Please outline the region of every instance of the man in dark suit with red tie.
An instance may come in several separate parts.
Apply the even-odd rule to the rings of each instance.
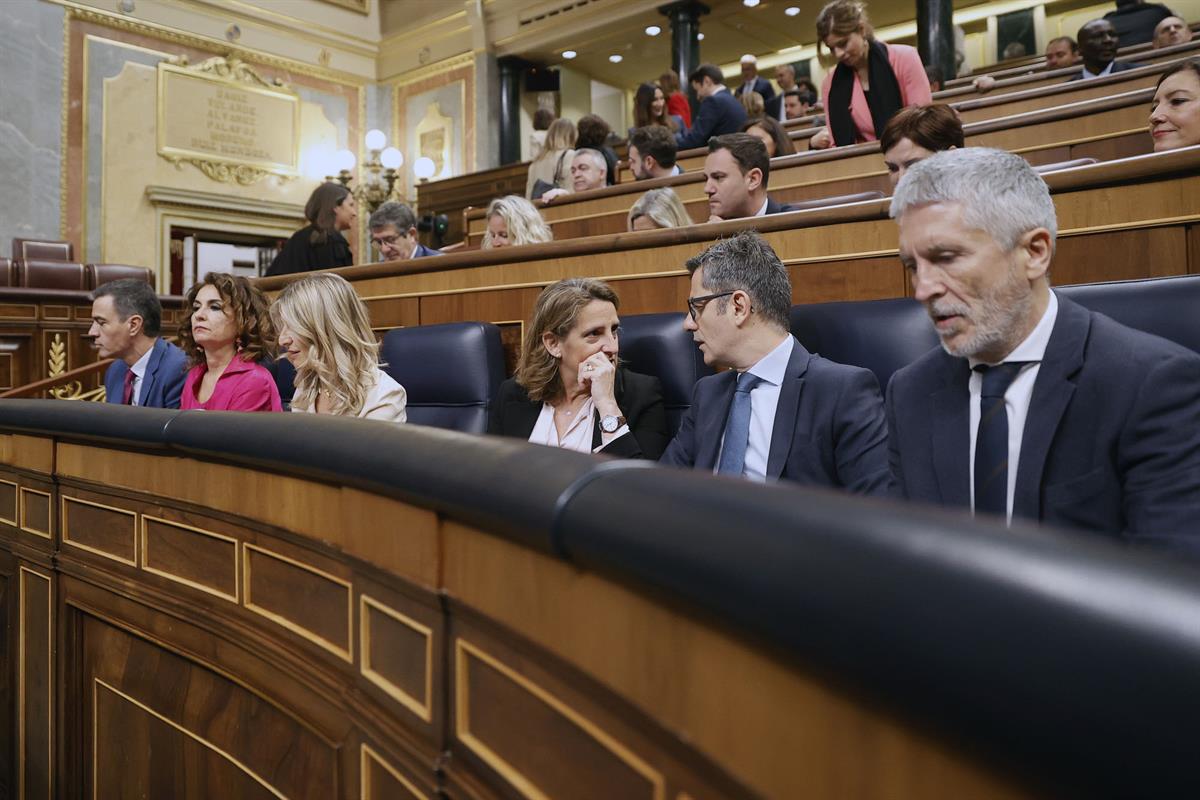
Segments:
[[[887,395],[891,463],[899,492],[910,499],[971,509],[1007,520],[1025,518],[1088,531],[1129,542],[1200,551],[1200,355],[1166,340],[1123,326],[1050,291],[1049,274],[1058,223],[1047,186],[1021,157],[998,150],[967,148],[938,153],[910,168],[898,185],[890,208],[900,227],[900,256],[910,276],[915,298],[926,307],[943,345],[892,376]]]
[[[105,374],[106,402],[149,407],[178,408],[187,368],[187,358],[181,350],[161,337],[162,306],[151,285],[142,280],[124,279],[104,284],[93,291],[92,325],[89,331],[101,358],[116,358]]]
[[[809,485],[835,487],[862,494],[885,494],[890,490],[886,425],[878,383],[871,371],[832,362],[809,352],[789,333],[791,289],[787,271],[769,244],[753,231],[745,231],[715,244],[686,264],[692,276],[685,327],[697,342],[707,365],[729,368],[720,374],[703,378],[694,387],[691,406],[659,463],[740,477],[759,482],[789,481]]]

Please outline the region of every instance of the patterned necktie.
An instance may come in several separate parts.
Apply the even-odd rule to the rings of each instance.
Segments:
[[[717,472],[723,475],[732,475],[741,476],[744,471],[744,464],[747,448],[752,407],[751,391],[763,380],[759,377],[745,372],[738,375],[735,392],[725,427],[724,441]]]
[[[136,376],[132,370],[128,370],[124,377],[123,396],[122,403],[126,405],[131,405],[133,401],[134,384]]]
[[[1008,415],[1004,397],[1007,390],[1025,365],[1032,362],[1007,362],[992,367],[982,364],[973,368],[982,375],[979,424],[977,430],[974,466],[974,509],[976,513],[986,513],[1007,516],[1007,498],[1009,442]]]

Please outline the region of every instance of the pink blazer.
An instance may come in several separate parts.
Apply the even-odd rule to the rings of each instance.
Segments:
[[[909,45],[887,44],[888,60],[899,85],[903,106],[929,105],[932,101],[929,83],[917,50]],[[876,137],[867,99],[856,74],[850,105],[851,117],[858,131],[858,142],[876,141]],[[824,79],[822,87],[822,98],[825,109],[829,109],[829,96],[834,70],[830,69]]]
[[[203,376],[207,371],[207,363],[201,362],[188,371],[181,396],[180,406],[181,410],[195,409],[245,411],[282,411],[281,401],[273,376],[264,366],[235,357],[219,378],[212,395],[206,403],[200,403],[197,398],[197,390]]]

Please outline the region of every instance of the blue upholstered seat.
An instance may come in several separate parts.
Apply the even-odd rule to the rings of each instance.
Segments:
[[[700,378],[714,372],[704,364],[702,356],[689,333],[683,329],[684,315],[677,312],[626,316],[621,317],[620,355],[623,362],[632,371],[656,377],[661,381],[669,428],[672,434],[677,430],[683,416],[690,404],[693,384]]]
[[[499,328],[489,323],[464,322],[395,329],[388,332],[383,339],[381,357],[385,370],[407,390],[408,422],[474,433],[485,433],[491,406],[499,385],[504,378],[504,359]]]

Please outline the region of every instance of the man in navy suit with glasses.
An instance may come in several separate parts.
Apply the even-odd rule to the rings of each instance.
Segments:
[[[685,328],[693,334],[707,364],[728,370],[696,382],[690,407],[660,463],[691,468],[763,482],[783,480],[810,485],[835,487],[862,494],[886,494],[890,489],[886,420],[877,380],[871,371],[832,362],[808,352],[789,332],[791,286],[787,271],[769,244],[752,230],[717,243],[687,262],[691,283]]]

